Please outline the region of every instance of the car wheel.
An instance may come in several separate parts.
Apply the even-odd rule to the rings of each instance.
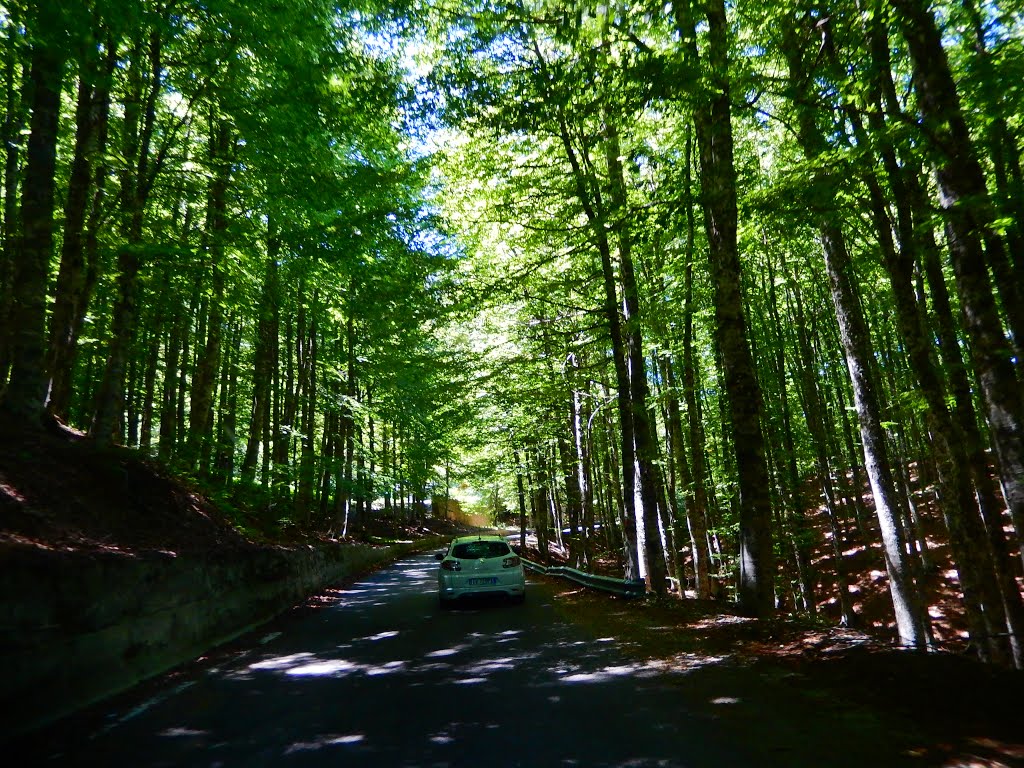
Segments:
[[[520,605],[524,604],[526,599],[526,595],[525,592],[521,594],[511,597],[513,604]]]
[[[450,610],[452,606],[452,601],[446,599],[442,597],[439,597],[438,602],[439,608],[444,611]]]

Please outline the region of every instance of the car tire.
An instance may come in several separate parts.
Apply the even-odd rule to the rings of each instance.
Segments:
[[[438,602],[439,608],[443,611],[447,611],[451,609],[453,601],[446,599],[442,597],[439,597]]]
[[[512,596],[511,600],[513,604],[520,605],[524,604],[526,599],[525,591],[523,594]]]

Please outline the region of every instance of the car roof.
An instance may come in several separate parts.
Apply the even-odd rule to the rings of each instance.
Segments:
[[[451,543],[456,544],[478,541],[495,541],[506,542],[505,538],[499,535],[487,534],[476,535],[457,537]]]

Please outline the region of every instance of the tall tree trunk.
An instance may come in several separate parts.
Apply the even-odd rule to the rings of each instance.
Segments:
[[[585,560],[584,554],[582,522],[584,515],[583,498],[587,480],[581,471],[579,448],[579,394],[576,388],[577,370],[580,362],[572,353],[567,361],[568,387],[565,415],[565,429],[558,432],[557,445],[566,491],[566,506],[569,519],[570,534],[569,538],[570,558],[575,567],[583,567]],[[572,442],[566,436],[571,436]]]
[[[278,345],[274,369],[275,380],[274,387],[275,394],[272,461],[272,470],[275,500],[284,496],[281,492],[286,486],[289,469],[289,451],[294,430],[294,420],[295,386],[293,353],[294,331],[294,322],[291,310],[285,316],[284,331],[284,350]],[[301,279],[298,288],[300,302],[303,288]]]
[[[997,293],[1000,297],[1011,338],[1018,375],[1024,372],[1024,188],[1021,184],[1020,150],[1005,115],[1014,108],[1006,102],[1004,85],[996,76],[992,54],[987,48],[985,23],[981,10],[974,0],[960,0],[970,24],[969,33],[963,38],[972,55],[968,67],[975,72],[978,81],[975,92],[985,110],[983,134],[991,162],[995,189],[992,201],[999,215],[1005,219],[1005,249],[1001,246],[986,249]],[[986,233],[986,239],[996,236],[995,232]]]
[[[672,396],[668,401],[668,419],[673,453],[681,482],[685,487],[686,519],[690,540],[696,597],[703,600],[711,598],[710,572],[711,566],[707,532],[707,498],[705,484],[703,427],[698,416],[694,382],[697,362],[693,349],[693,320],[695,311],[693,301],[693,278],[695,231],[692,188],[692,167],[693,149],[692,126],[687,124],[684,177],[684,207],[686,218],[686,243],[684,253],[684,298],[682,343],[683,347],[682,360],[683,373],[682,392],[687,412],[687,429],[691,454],[687,457],[678,401]],[[666,363],[666,382],[671,392],[676,390],[675,361],[669,359]]]
[[[537,535],[539,556],[542,564],[547,564],[550,560],[549,523],[547,517],[547,509],[546,498],[547,490],[544,478],[544,473],[540,457],[539,447],[533,447],[530,452],[536,460],[536,470],[533,476],[536,480],[531,480],[530,484],[534,491],[531,497],[531,504],[533,515],[534,526]]]
[[[4,194],[2,228],[2,252],[0,256],[0,388],[7,382],[10,365],[10,339],[11,331],[10,314],[12,310],[14,284],[20,226],[18,201],[19,172],[21,163],[22,131],[27,115],[27,106],[21,97],[22,85],[21,80],[27,76],[26,68],[19,69],[18,41],[19,36],[12,33],[19,19],[12,13],[6,22],[8,27],[4,50],[5,111],[3,129],[4,165],[3,186]]]
[[[355,281],[350,284],[348,315],[346,322],[345,347],[346,358],[346,399],[342,409],[342,433],[345,443],[343,462],[342,487],[339,491],[342,498],[342,507],[344,519],[344,528],[348,528],[351,512],[353,493],[353,462],[355,447],[355,414],[354,410],[357,386],[356,375],[356,353],[355,312],[356,308],[355,297]],[[394,446],[396,450],[393,466],[398,468],[397,453],[397,433]],[[405,504],[400,483],[398,495],[401,504]]]
[[[241,345],[241,326],[239,322],[232,320],[227,327],[232,331],[229,350],[222,366],[222,395],[218,415],[217,445],[216,466],[225,487],[229,487],[233,482],[235,462],[235,447],[237,438],[238,388],[239,358]]]
[[[84,250],[85,273],[83,282],[82,295],[89,298],[93,295],[105,268],[106,256],[100,244],[101,231],[107,226],[106,208],[109,162],[105,155],[101,154],[93,171],[92,193],[88,218],[85,227]],[[69,391],[68,417],[77,422],[86,422],[92,414],[95,384],[82,393]],[[85,325],[88,302],[78,302],[76,316],[71,318],[67,347],[77,356],[79,338]],[[102,123],[97,146],[105,149],[108,141],[109,119]],[[67,363],[68,370],[74,374],[74,358]],[[51,391],[51,398],[56,394],[61,397],[60,391]],[[93,381],[87,376],[86,381]],[[68,382],[70,390],[70,376]]]
[[[787,481],[794,553],[805,610],[814,615],[817,611],[817,597],[815,589],[816,576],[813,564],[813,554],[815,535],[807,520],[807,505],[801,487],[793,430],[791,422],[785,351],[784,327],[778,305],[775,268],[772,258],[769,254],[767,274],[767,291],[769,298],[769,311],[773,326],[780,333],[774,344],[782,424],[784,467],[782,474]]]
[[[153,424],[155,411],[155,400],[157,372],[159,363],[159,352],[166,322],[164,306],[160,306],[157,310],[146,351],[144,375],[143,380],[143,391],[139,446],[142,451],[148,453],[152,443]]]
[[[933,343],[926,330],[926,319],[914,293],[913,279],[918,253],[918,236],[915,231],[913,206],[907,187],[904,168],[898,163],[894,150],[885,140],[885,127],[880,109],[870,114],[873,133],[880,138],[877,150],[890,181],[897,213],[896,226],[900,242],[898,250],[893,240],[881,186],[870,171],[867,179],[872,211],[886,268],[892,286],[899,329],[917,385],[927,404],[926,416],[938,479],[938,498],[950,535],[951,546],[963,589],[966,609],[974,646],[984,660],[998,660],[1004,657],[1007,645],[1001,637],[1007,628],[1007,614],[996,576],[996,571],[975,497],[965,436],[947,406],[946,389],[932,353]],[[879,19],[868,36],[879,65],[888,63],[888,46]],[[852,114],[859,145],[871,148],[873,140],[860,125],[859,116]],[[1022,662],[1019,643],[1013,642],[1015,663],[1019,666]],[[881,104],[882,83],[875,84],[876,103]]]
[[[704,96],[697,101],[694,116],[701,166],[702,201],[715,296],[716,336],[721,351],[737,467],[739,515],[740,581],[740,603],[747,612],[768,617],[774,609],[774,560],[771,521],[770,485],[762,428],[762,396],[751,355],[742,298],[741,273],[737,243],[736,169],[734,165],[729,81],[728,24],[723,0],[711,0],[705,6],[708,29],[707,65],[711,80]],[[698,64],[697,25],[689,0],[672,1],[679,33],[686,42],[691,62]]]
[[[644,538],[648,589],[658,595],[666,594],[666,563],[659,535],[658,490],[660,482],[656,443],[647,406],[649,389],[644,351],[638,291],[634,268],[625,175],[620,158],[621,150],[618,132],[612,116],[604,114],[605,150],[610,182],[610,215],[613,228],[617,233],[617,241],[629,383],[629,395],[642,511],[641,515]]]
[[[844,531],[838,515],[836,491],[832,481],[832,470],[828,456],[828,439],[826,433],[826,409],[818,383],[814,351],[808,335],[800,292],[795,290],[790,303],[795,308],[794,323],[796,331],[799,366],[799,379],[806,424],[810,434],[815,458],[815,464],[824,495],[829,526],[837,595],[840,609],[840,621],[843,626],[856,626],[857,620],[850,594],[851,583],[844,559]],[[797,285],[794,273],[792,281],[793,285]]]
[[[564,109],[560,108],[558,114],[559,134],[564,151],[571,168],[574,190],[586,216],[600,259],[604,291],[603,309],[609,328],[618,399],[617,404],[621,434],[621,458],[625,523],[624,530],[625,578],[630,579],[638,578],[641,569],[636,530],[635,476],[633,468],[636,460],[635,439],[625,339],[619,308],[615,277],[608,234],[608,223],[594,179],[585,172],[571,134]],[[546,69],[546,63],[538,45],[534,41],[534,51],[538,65],[543,73]]]
[[[707,545],[705,511],[697,505],[695,499],[693,474],[687,458],[680,405],[675,392],[678,386],[672,359],[667,359],[664,365],[664,375],[667,388],[666,426],[668,430],[671,460],[678,477],[678,483],[683,487],[682,498],[686,501],[684,515],[689,536],[695,592],[698,599],[708,600],[711,596],[709,576],[710,572],[709,551]],[[680,585],[681,597],[683,592],[682,579]]]
[[[29,78],[32,92],[26,171],[21,204],[21,232],[12,285],[12,304],[9,316],[11,373],[2,401],[2,409],[19,418],[32,420],[42,415],[47,382],[45,372],[45,334],[47,285],[53,248],[56,158],[61,94],[66,46],[60,38],[61,16],[60,3],[55,9],[52,0],[44,0],[38,5],[36,38],[32,48]],[[47,35],[45,26],[54,24]]]
[[[231,178],[232,148],[234,143],[230,127],[225,120],[218,120],[210,134],[210,159],[213,171],[209,192],[207,222],[206,249],[208,254],[211,284],[210,306],[206,340],[194,374],[191,398],[188,446],[190,462],[202,461],[203,454],[209,451],[212,425],[211,416],[220,365],[224,318],[224,294],[225,288],[224,239],[227,228],[227,193]],[[210,469],[200,463],[200,472],[204,473]]]
[[[904,645],[921,648],[929,643],[929,630],[919,590],[914,580],[913,567],[907,556],[905,536],[900,524],[895,485],[884,432],[870,339],[854,280],[853,267],[835,211],[823,210],[817,216],[817,225],[849,375],[852,383],[866,466],[882,534],[889,584],[900,640]],[[809,160],[816,161],[828,147],[807,105],[812,97],[797,34],[793,27],[786,27],[784,44],[797,116],[799,142]],[[812,178],[816,201],[835,199],[835,181],[815,171]]]
[[[116,440],[121,429],[125,400],[125,373],[136,323],[140,288],[139,279],[141,265],[138,247],[142,241],[144,214],[149,193],[150,149],[155,123],[157,97],[161,90],[162,74],[161,39],[156,31],[149,35],[148,46],[149,80],[147,89],[139,69],[145,46],[140,37],[133,51],[130,75],[133,79],[131,96],[125,107],[125,137],[124,156],[133,162],[133,166],[125,170],[122,176],[121,192],[126,230],[126,241],[118,251],[117,295],[111,325],[111,338],[103,378],[96,396],[96,406],[89,433],[101,446]]]
[[[523,476],[526,469],[521,463],[521,457],[518,449],[513,449],[513,460],[515,467],[517,493],[519,516],[519,551],[524,554],[526,550],[527,522],[527,510]]]
[[[304,526],[309,526],[315,473],[315,442],[317,395],[317,356],[318,352],[317,329],[317,317],[318,293],[314,291],[307,333],[300,336],[302,343],[302,350],[299,362],[301,385],[303,394],[301,408],[301,446],[297,492],[295,498],[297,520]]]
[[[253,400],[250,427],[241,471],[242,481],[251,483],[254,479],[261,444],[264,454],[271,449],[265,441],[270,418],[271,390],[279,319],[278,304],[278,262],[280,245],[273,217],[268,224],[268,238],[267,253],[255,343],[253,379]]]
[[[64,214],[63,243],[50,323],[47,369],[50,377],[47,407],[51,413],[66,421],[71,398],[73,372],[81,321],[85,314],[95,282],[87,261],[86,236],[86,222],[93,183],[102,183],[93,173],[93,163],[105,150],[110,103],[110,84],[117,58],[117,43],[109,38],[106,60],[100,61],[97,56],[91,57],[80,76],[78,103],[76,111],[76,138]]]
[[[913,65],[913,82],[926,129],[931,137],[940,202],[946,221],[951,260],[975,372],[981,386],[991,436],[998,458],[1004,496],[1019,537],[1024,535],[1024,403],[1012,361],[1012,349],[1003,332],[987,267],[1001,253],[1002,241],[993,228],[993,214],[982,169],[975,152],[934,15],[923,0],[893,0]]]
[[[706,478],[704,430],[696,395],[697,357],[694,353],[694,330],[693,271],[695,234],[692,205],[690,201],[690,172],[691,164],[688,159],[686,176],[687,214],[687,239],[684,284],[683,357],[683,392],[687,415],[692,482],[691,501],[687,510],[687,518],[693,552],[698,599],[711,598],[710,574],[712,566],[708,541],[707,520],[708,506]],[[691,140],[688,133],[687,142],[687,157],[691,157]]]
[[[975,92],[986,108],[984,132],[992,164],[995,187],[994,197],[1002,215],[1007,221],[1007,247],[1011,257],[996,274],[1001,290],[1011,290],[1017,295],[1012,299],[1019,308],[1024,288],[1024,190],[1020,160],[1020,150],[1006,115],[1012,113],[1013,107],[1006,97],[1006,91],[997,71],[998,59],[989,48],[987,40],[988,31],[982,8],[975,0],[960,0],[959,4],[966,14],[970,25],[969,34],[964,36],[965,46],[973,55],[969,67],[977,74],[977,86]],[[1012,324],[1018,368],[1024,363],[1021,347],[1024,343],[1019,321]]]
[[[559,434],[556,443],[559,463],[565,487],[566,513],[568,520],[569,535],[567,541],[569,560],[573,566],[579,568],[582,564],[582,558],[580,548],[580,522],[582,515],[582,495],[579,483],[578,469],[568,441],[564,434]]]
[[[187,322],[187,314],[181,310],[173,321],[166,337],[164,351],[164,377],[162,390],[158,447],[158,456],[166,463],[172,454],[176,443],[178,422],[176,414],[179,368]]]

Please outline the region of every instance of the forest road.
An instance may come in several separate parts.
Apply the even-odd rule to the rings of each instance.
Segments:
[[[712,718],[686,711],[678,687],[659,673],[621,655],[611,638],[599,638],[575,624],[554,605],[555,583],[533,580],[525,606],[492,600],[443,611],[436,602],[436,561],[428,554],[404,560],[352,584],[325,592],[306,609],[297,610],[214,654],[63,722],[36,754],[22,755],[16,764],[112,766],[374,766],[488,766],[631,766],[750,766],[763,764],[720,731]]]

